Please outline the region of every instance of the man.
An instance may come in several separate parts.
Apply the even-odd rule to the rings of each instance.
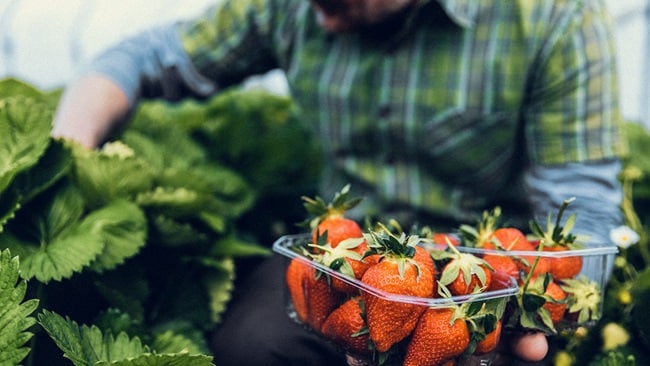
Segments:
[[[358,216],[395,217],[403,223],[416,223],[451,228],[462,222],[473,222],[483,210],[499,205],[510,222],[524,227],[529,218],[544,218],[568,197],[577,197],[569,211],[580,212],[575,232],[590,235],[593,242],[605,242],[610,228],[620,225],[621,190],[617,180],[623,148],[610,26],[603,1],[549,0],[312,0],[225,0],[198,19],[145,33],[120,44],[95,60],[65,92],[55,119],[53,136],[76,140],[90,148],[100,145],[128,114],[140,98],[207,97],[252,75],[276,68],[285,70],[293,98],[301,109],[301,117],[320,138],[326,163],[320,195],[328,197],[349,182],[355,196],[366,197]],[[322,364],[343,362],[320,340],[284,318],[280,288],[282,267],[273,259],[256,269],[233,303],[213,342],[217,364]],[[537,361],[545,357],[547,344],[543,341],[533,347],[515,348],[515,353],[525,360]]]

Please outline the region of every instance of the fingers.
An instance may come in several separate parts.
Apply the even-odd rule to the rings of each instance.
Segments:
[[[515,337],[511,341],[511,345],[512,353],[517,357],[522,360],[530,362],[535,362],[543,360],[546,356],[548,352],[548,342],[545,335],[540,332],[535,333],[530,333]]]

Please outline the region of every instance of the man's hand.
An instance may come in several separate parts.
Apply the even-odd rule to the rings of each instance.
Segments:
[[[512,353],[521,360],[531,362],[535,362],[543,360],[546,356],[548,352],[548,342],[545,335],[540,332],[514,337],[511,342]]]
[[[117,84],[106,78],[98,75],[91,75],[82,78],[73,83],[67,88],[60,101],[54,120],[53,129],[51,133],[52,137],[67,139],[75,141],[88,148],[94,148],[99,146],[113,129],[124,119],[128,112],[129,108],[127,97]]]

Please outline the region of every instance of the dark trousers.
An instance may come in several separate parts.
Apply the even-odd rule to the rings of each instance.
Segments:
[[[287,316],[286,309],[287,302],[284,288],[285,258],[274,253],[270,258],[265,259],[261,262],[245,266],[248,273],[241,273],[242,278],[236,283],[235,292],[222,321],[211,341],[215,358],[214,364],[220,366],[288,366],[297,365],[330,366],[347,365],[344,356],[321,337],[305,329]]]

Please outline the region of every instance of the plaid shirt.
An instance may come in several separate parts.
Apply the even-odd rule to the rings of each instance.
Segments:
[[[531,164],[550,165],[575,162],[580,163],[615,158],[623,152],[617,96],[616,68],[610,23],[604,4],[598,0],[456,0],[420,1],[402,22],[393,22],[377,33],[327,34],[317,25],[308,0],[226,0],[195,21],[182,25],[182,42],[197,70],[223,88],[249,75],[278,67],[286,71],[292,95],[301,109],[302,120],[312,126],[319,137],[327,160],[323,192],[329,198],[347,182],[366,198],[365,214],[399,211],[402,207],[460,220],[473,218],[484,209],[510,202],[527,207],[521,176]]]

